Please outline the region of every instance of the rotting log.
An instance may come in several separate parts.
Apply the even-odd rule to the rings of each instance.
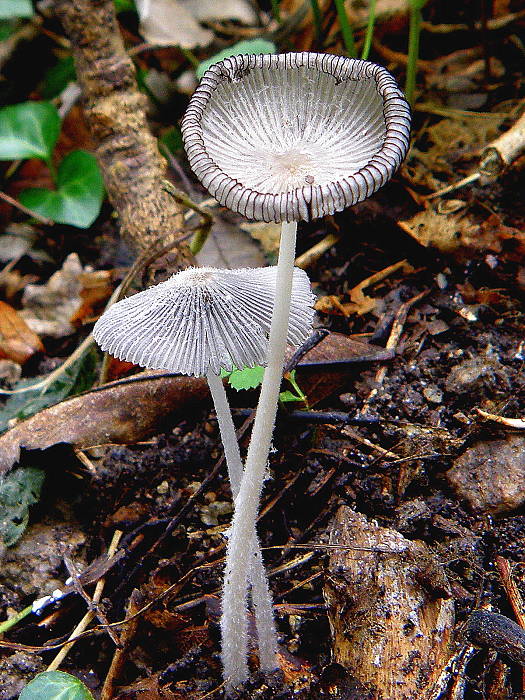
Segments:
[[[454,621],[454,610],[444,573],[424,543],[409,541],[396,531],[383,528],[343,505],[338,511],[331,534],[330,545],[342,546],[331,553],[324,591],[333,639],[333,660],[343,666],[379,700],[429,700],[434,697],[452,654],[450,644]]]
[[[166,175],[166,165],[158,150],[156,140],[150,132],[146,120],[146,100],[137,87],[133,63],[126,53],[117,22],[113,0],[54,0],[53,8],[71,42],[78,82],[82,91],[83,106],[88,126],[96,143],[95,154],[100,166],[110,201],[118,214],[121,234],[139,255],[161,240],[168,242],[170,237],[181,235],[183,230],[183,217],[181,208],[163,186]],[[175,267],[186,267],[191,260],[191,254],[186,244],[180,243],[176,249]]]

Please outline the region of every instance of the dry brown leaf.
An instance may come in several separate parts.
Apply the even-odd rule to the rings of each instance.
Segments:
[[[505,258],[518,262],[522,261],[525,254],[525,232],[512,227],[506,226],[498,215],[492,214],[480,224],[470,211],[455,212],[448,214],[438,214],[433,208],[429,207],[407,220],[398,222],[400,227],[425,247],[435,248],[444,253],[452,254],[460,260],[469,259],[474,251],[488,251],[501,254],[505,250]]]
[[[193,406],[198,405],[209,395],[206,379],[190,377],[169,376],[161,372],[145,372],[132,378],[109,384],[65,401],[42,411],[15,426],[0,437],[0,474],[7,472],[19,458],[21,449],[43,450],[60,443],[69,444],[76,448],[83,449],[96,445],[113,443],[122,444],[133,443],[158,430],[167,417],[176,412],[189,410]]]
[[[81,288],[80,294],[81,304],[70,319],[70,322],[75,325],[91,321],[96,313],[102,311],[104,303],[108,300],[113,292],[114,272],[102,270],[98,271],[83,272],[79,277]]]
[[[24,308],[20,313],[31,329],[42,336],[48,336],[59,338],[72,334],[75,330],[71,323],[71,319],[77,312],[80,305],[81,276],[85,271],[76,253],[71,253],[65,260],[61,269],[54,273],[44,285],[35,285],[29,284],[25,287],[22,301]]]
[[[177,0],[137,0],[137,8],[140,20],[140,31],[145,40],[152,44],[163,46],[179,46],[186,49],[192,49],[198,46],[206,46],[212,42],[214,36],[212,32],[200,26],[190,10]]]
[[[15,309],[3,301],[0,301],[0,358],[11,360],[22,365],[31,357],[38,352],[43,352],[44,348],[39,336],[31,330]]]

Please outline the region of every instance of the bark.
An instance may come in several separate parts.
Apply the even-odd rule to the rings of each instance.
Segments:
[[[165,240],[183,230],[183,218],[181,209],[171,195],[163,189],[163,181],[166,177],[166,167],[157,147],[157,142],[150,132],[146,120],[146,98],[138,91],[133,63],[126,53],[119,29],[112,0],[55,0],[54,9],[72,45],[78,81],[82,91],[86,119],[96,144],[95,154],[101,168],[109,198],[119,217],[121,234],[137,253],[149,250],[158,240]],[[188,247],[181,243],[177,250],[176,266],[185,267],[192,258]]]
[[[342,665],[379,700],[433,700],[438,694],[445,669],[452,655],[450,645],[454,621],[454,610],[444,573],[424,543],[409,541],[396,531],[380,527],[344,505],[338,512],[332,530],[330,544],[343,547],[332,551],[324,591],[332,633],[334,661]]]

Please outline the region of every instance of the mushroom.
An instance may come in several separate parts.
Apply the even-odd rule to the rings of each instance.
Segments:
[[[203,267],[187,269],[174,275],[166,281],[120,301],[108,308],[94,326],[93,336],[102,349],[120,359],[152,369],[162,369],[188,375],[206,376],[216,411],[234,500],[238,497],[243,469],[234,426],[220,372],[246,366],[265,365],[267,360],[268,336],[275,297],[276,267],[226,270]],[[277,640],[273,617],[271,596],[254,524],[245,550],[249,567],[259,646],[260,665],[263,670],[275,669]],[[313,299],[308,278],[304,271],[294,268],[291,310],[286,339],[292,345],[298,346],[310,335],[313,316]],[[247,631],[241,624],[227,653],[235,659],[247,654]],[[247,616],[243,607],[242,616]]]
[[[191,100],[182,123],[183,139],[191,167],[204,186],[223,205],[251,219],[283,222],[277,271],[276,305],[271,323],[269,355],[240,491],[237,499],[227,554],[223,602],[224,608],[234,607],[236,613],[222,620],[223,650],[227,649],[239,632],[238,623],[229,627],[229,620],[241,620],[247,573],[238,563],[244,560],[247,537],[255,522],[272,436],[282,375],[296,239],[297,221],[313,219],[340,211],[368,197],[388,181],[404,159],[409,145],[410,109],[403,95],[386,69],[370,62],[333,55],[304,52],[275,55],[244,55],[227,58],[208,68]],[[222,652],[227,692],[247,678],[248,669],[245,657],[230,665]]]

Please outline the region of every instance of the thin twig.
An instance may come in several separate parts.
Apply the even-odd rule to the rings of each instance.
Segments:
[[[95,616],[95,610],[88,610],[82,619],[75,628],[71,634],[67,643],[61,649],[55,658],[48,666],[47,671],[57,670],[73,646],[78,635],[84,632]],[[114,555],[117,549],[119,541],[123,533],[119,530],[115,530],[114,534],[107,553],[108,559]],[[105,586],[105,578],[101,578],[96,585],[92,601],[96,604],[100,602]],[[110,625],[103,625],[102,628],[105,629]]]
[[[46,225],[53,225],[54,221],[45,217],[25,206],[15,199],[10,196],[4,192],[0,191],[0,199],[13,206],[28,215]]]
[[[123,666],[131,644],[137,630],[139,618],[136,614],[140,609],[140,604],[142,597],[138,590],[134,589],[130,596],[126,614],[126,623],[129,619],[131,622],[125,626],[121,638],[121,644],[120,648],[116,648],[101,692],[100,700],[110,700],[113,696],[115,683],[121,674]]]

